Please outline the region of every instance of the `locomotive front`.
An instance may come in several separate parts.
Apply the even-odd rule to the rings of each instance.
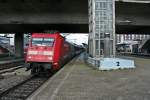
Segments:
[[[31,69],[31,72],[34,73],[41,71],[45,71],[51,69],[54,56],[55,35],[54,37],[54,35],[38,33],[33,33],[31,37],[31,39],[28,49],[26,59],[26,64],[28,69]]]

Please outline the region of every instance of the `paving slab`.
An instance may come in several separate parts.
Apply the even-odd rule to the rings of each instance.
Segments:
[[[150,85],[149,87],[150,81],[150,59],[139,58],[133,57],[129,59],[135,59],[136,68],[134,69],[119,70],[105,71],[100,71],[93,68],[85,63],[83,59],[83,55],[81,55],[81,56],[74,59],[69,63],[65,66],[57,73],[51,78],[40,88],[27,99],[28,100],[150,100]]]

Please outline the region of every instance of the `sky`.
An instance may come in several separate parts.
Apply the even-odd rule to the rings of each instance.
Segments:
[[[84,43],[88,44],[88,34],[70,34],[66,36],[66,40],[70,42],[72,42],[79,45],[83,45],[81,44]]]
[[[10,45],[14,45],[14,34],[7,34],[7,37],[10,37],[6,39],[8,40],[6,40],[9,44],[9,40],[10,38]],[[1,37],[5,36],[3,35],[5,34],[0,34]]]

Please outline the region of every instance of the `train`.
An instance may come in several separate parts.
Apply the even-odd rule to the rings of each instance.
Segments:
[[[27,68],[27,70],[31,69],[31,74],[42,72],[44,72],[48,73],[57,71],[65,64],[75,56],[79,54],[83,51],[83,48],[79,46],[72,43],[67,42],[65,38],[59,33],[61,32],[55,32],[53,33],[32,33],[31,35],[31,39],[29,43],[29,45],[27,49],[27,52],[25,60],[25,65]]]

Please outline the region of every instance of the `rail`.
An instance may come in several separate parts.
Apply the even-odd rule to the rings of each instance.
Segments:
[[[0,94],[0,100],[24,100],[29,96],[36,90],[45,82],[48,80],[48,77],[38,77],[35,75],[32,76],[19,84],[5,91]]]

